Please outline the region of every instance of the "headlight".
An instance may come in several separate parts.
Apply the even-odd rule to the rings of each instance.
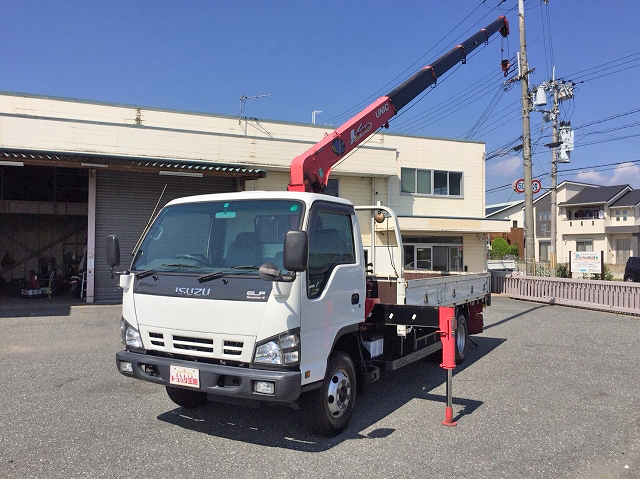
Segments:
[[[299,333],[297,329],[296,331],[287,331],[277,336],[262,342],[256,346],[254,357],[254,362],[257,363],[277,365],[295,365],[299,363],[300,353],[300,348]]]
[[[254,361],[258,362],[276,364],[282,364],[282,351],[274,341],[269,342],[261,345],[256,348],[255,358]]]
[[[133,327],[129,324],[123,318],[121,319],[120,330],[121,340],[124,345],[134,348],[142,349],[143,345],[139,331]]]

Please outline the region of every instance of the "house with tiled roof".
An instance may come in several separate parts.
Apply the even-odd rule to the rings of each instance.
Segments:
[[[557,196],[558,207],[557,212],[557,239],[556,250],[558,263],[565,263],[569,262],[571,252],[590,251],[603,251],[604,263],[624,265],[629,256],[640,255],[640,190],[635,190],[628,184],[608,186],[590,185],[567,181],[558,185]],[[535,227],[536,261],[543,262],[549,261],[549,254],[551,241],[550,214],[550,193],[537,198],[534,204],[534,223]]]

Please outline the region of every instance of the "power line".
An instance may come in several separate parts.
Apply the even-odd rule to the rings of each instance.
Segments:
[[[438,121],[455,113],[461,109],[477,101],[490,92],[492,88],[495,84],[495,80],[491,77],[496,75],[494,70],[481,79],[479,84],[476,82],[452,97],[450,97],[430,109],[418,114],[414,117],[406,119],[401,122],[394,121],[394,130],[397,131],[402,128],[404,133],[409,133],[430,125]],[[430,89],[410,107],[399,114],[396,119],[407,113],[410,109],[419,103],[430,91]],[[455,69],[449,72],[446,76],[439,80],[439,85],[448,78],[463,64],[459,64]],[[471,54],[474,55],[479,51],[477,50]]]
[[[598,65],[582,70],[566,75],[569,77],[575,77],[583,73],[609,65],[632,57],[639,56],[640,52],[636,52],[631,54],[621,57],[617,59],[606,62],[602,64]]]
[[[474,125],[464,134],[464,138],[467,139],[471,138],[478,130],[480,130],[486,120],[491,114],[501,99],[502,95],[504,94],[504,90],[500,84],[497,90],[493,97]]]
[[[462,20],[435,44],[424,53],[416,60],[395,77],[387,83],[376,92],[344,112],[329,119],[329,123],[336,121],[347,116],[351,116],[367,104],[374,98],[380,95],[384,91],[393,85],[417,64],[427,55],[441,43],[459,26],[481,6],[486,1],[483,0]]]
[[[618,70],[613,71],[606,73],[593,77],[579,81],[574,82],[577,84],[587,83],[586,82],[602,78],[611,75],[625,71],[630,70],[630,69],[640,67],[640,60],[639,63],[629,66],[625,68],[621,68]]]
[[[485,161],[498,157],[506,156],[509,152],[513,150],[513,146],[517,146],[516,143],[522,141],[522,137],[521,135],[486,153]],[[608,121],[620,118],[640,112],[640,108],[636,108],[631,110],[606,117],[601,119],[595,120],[573,128],[574,131]],[[591,132],[586,134],[593,134],[607,133],[636,126],[638,126],[638,123],[634,123],[596,132]],[[502,123],[496,126],[497,128],[510,121],[515,115],[515,114],[509,117]],[[583,143],[575,146],[585,146],[599,143],[600,141],[587,143]],[[540,137],[543,138],[550,138],[549,134]],[[580,138],[584,138],[587,135],[585,134]],[[543,130],[540,126],[539,130]]]
[[[625,167],[624,165],[634,166],[636,164],[640,163],[640,160],[628,160],[624,161],[594,166],[571,168],[573,169],[563,169],[557,174],[560,176],[569,176],[582,171],[590,171],[597,172],[614,170],[617,167]],[[494,193],[512,187],[511,183],[503,185],[485,190],[485,193]],[[534,177],[539,179],[548,176],[548,173],[543,173]]]
[[[608,121],[632,114],[640,112],[640,108],[635,108],[637,109],[630,110],[626,112],[615,114],[605,118],[593,121],[573,128],[575,130],[576,130],[590,126],[600,123]]]
[[[349,109],[342,113],[328,119],[326,124],[341,123],[359,111],[365,106],[379,96],[394,84],[416,65],[421,63],[425,57],[450,36],[461,25],[479,9],[482,5],[486,3],[486,0],[483,0],[455,26],[437,42],[408,67],[377,91]],[[493,11],[507,0],[499,0],[498,4],[485,14],[481,19],[477,20],[464,32],[458,35],[463,35],[471,30]],[[444,54],[444,49],[439,52]]]

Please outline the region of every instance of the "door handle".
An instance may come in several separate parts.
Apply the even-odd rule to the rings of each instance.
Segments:
[[[351,304],[354,305],[359,303],[359,293],[353,293],[351,297]]]

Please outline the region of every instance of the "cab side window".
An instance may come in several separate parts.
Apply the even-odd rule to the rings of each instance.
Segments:
[[[335,266],[341,264],[355,263],[355,248],[353,240],[352,218],[350,214],[326,211],[318,211],[313,221],[313,226],[310,233],[309,247],[308,298],[316,298],[321,294]]]

